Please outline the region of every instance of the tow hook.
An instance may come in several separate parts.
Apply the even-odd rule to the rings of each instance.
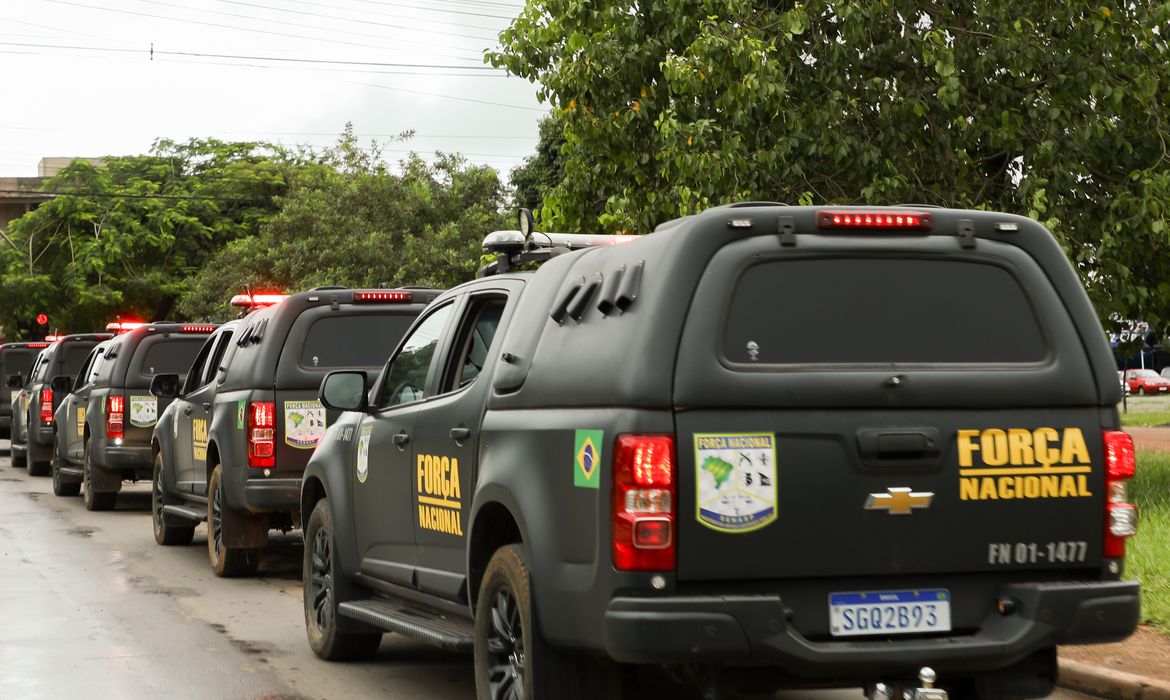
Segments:
[[[918,676],[921,687],[909,689],[902,689],[900,696],[897,688],[883,683],[877,683],[870,687],[866,694],[869,700],[949,700],[947,690],[933,687],[938,678],[936,674],[930,667],[923,667],[920,671]]]

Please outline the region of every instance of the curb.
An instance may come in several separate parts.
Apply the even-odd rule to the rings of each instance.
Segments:
[[[1142,676],[1066,659],[1059,659],[1059,686],[1068,689],[1110,700],[1170,700],[1170,682],[1153,679]]]

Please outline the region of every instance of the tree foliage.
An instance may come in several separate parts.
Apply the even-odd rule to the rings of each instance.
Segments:
[[[214,251],[253,230],[275,213],[274,197],[283,191],[294,160],[275,148],[254,143],[231,143],[207,139],[184,142],[158,140],[148,155],[105,158],[101,166],[78,160],[47,182],[44,190],[58,195],[11,223],[0,246],[0,290],[6,302],[0,309],[0,322],[9,340],[38,313],[47,313],[52,327],[65,331],[84,331],[102,327],[116,316],[161,320],[172,315],[172,307],[193,274],[203,266]]]
[[[515,201],[518,206],[537,211],[541,208],[545,194],[562,181],[564,172],[564,157],[560,151],[565,143],[562,124],[557,114],[553,113],[543,118],[539,125],[539,137],[536,153],[526,158],[523,163],[512,170],[510,177],[510,183],[513,188]]]
[[[485,234],[504,225],[502,186],[494,169],[470,165],[459,156],[443,155],[431,166],[415,154],[399,163],[398,172],[391,172],[382,161],[377,143],[361,149],[348,128],[336,147],[316,156],[317,166],[300,170],[292,179],[287,195],[280,199],[280,211],[255,234],[232,241],[205,267],[179,305],[183,313],[191,317],[222,318],[229,311],[225,301],[248,285],[293,292],[326,285],[374,288],[381,286],[422,285],[446,288],[473,277],[480,260],[480,246]]]
[[[1104,321],[1143,318],[1164,328],[1170,320],[1170,240],[1166,224],[1170,179],[1167,157],[1170,3],[1024,3],[995,0],[949,3],[902,0],[814,0],[803,3],[742,0],[530,0],[489,60],[541,84],[540,95],[557,111],[565,136],[563,176],[543,201],[543,224],[565,230],[649,230],[662,221],[732,200],[764,199],[796,203],[920,203],[1011,211],[1038,218],[1056,234],[1077,266]]]

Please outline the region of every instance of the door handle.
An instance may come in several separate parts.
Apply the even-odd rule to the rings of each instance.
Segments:
[[[202,407],[205,411],[209,410],[211,406],[211,402],[204,402],[203,404],[202,402]]]
[[[451,429],[449,434],[452,439],[457,442],[460,442],[469,438],[471,434],[471,429],[464,427],[457,427]]]
[[[183,412],[184,410],[184,415],[189,416],[192,414],[192,408],[188,405],[184,407]]]
[[[400,432],[392,437],[394,444],[401,448],[405,446],[410,441],[409,435],[404,432]]]

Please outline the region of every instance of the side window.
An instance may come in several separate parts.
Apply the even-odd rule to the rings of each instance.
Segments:
[[[206,365],[200,386],[205,386],[216,378],[224,356],[233,336],[232,331],[225,331],[221,333],[221,340],[216,346],[211,356],[211,360]]]
[[[35,382],[44,382],[48,367],[51,363],[50,359],[50,355],[43,355],[36,371],[34,378]]]
[[[84,362],[74,384],[74,390],[79,389],[87,384],[91,383],[91,378],[92,370],[98,359],[103,354],[103,349],[99,347],[93,350]]]
[[[452,360],[441,387],[441,393],[457,390],[474,382],[481,372],[488,357],[502,315],[507,302],[507,296],[500,294],[474,296],[465,316],[451,356]]]
[[[202,386],[202,376],[213,347],[223,333],[210,336],[204,345],[200,350],[187,374],[183,387],[183,395],[188,394],[200,386]]]
[[[424,399],[427,376],[435,356],[441,335],[453,310],[453,303],[448,303],[425,318],[409,335],[398,354],[392,360],[385,374],[385,378],[380,396],[382,408],[400,405]]]

